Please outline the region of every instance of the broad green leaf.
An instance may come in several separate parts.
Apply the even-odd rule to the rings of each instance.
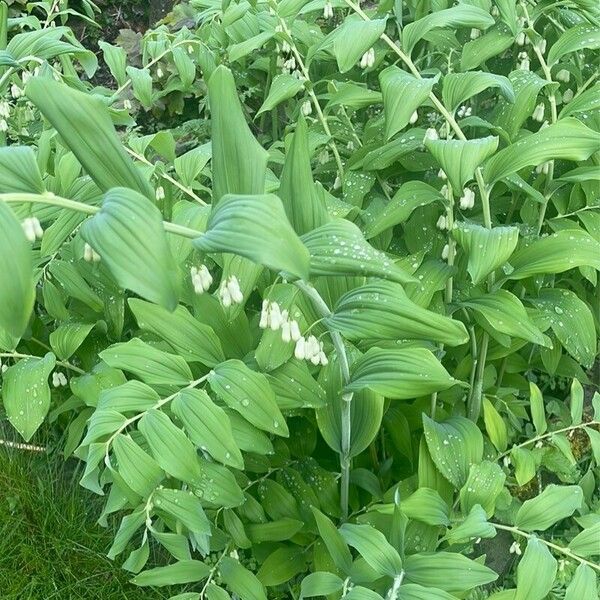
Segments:
[[[406,498],[401,499],[400,507],[402,512],[408,517],[429,525],[438,526],[442,525],[446,526],[450,524],[449,515],[449,507],[436,490],[425,487],[418,487],[411,495]]]
[[[160,587],[170,585],[190,583],[201,581],[210,575],[212,569],[203,562],[196,560],[186,560],[162,567],[158,567],[142,572],[132,579],[132,583],[139,586],[151,586]]]
[[[307,278],[309,259],[307,251],[290,224],[281,201],[277,196],[270,194],[262,195],[225,195],[209,217],[206,233],[194,240],[194,247],[207,252],[232,252],[277,271],[284,271],[300,278]]]
[[[115,187],[129,188],[149,198],[153,198],[154,194],[150,185],[128,156],[115,130],[105,104],[95,96],[75,90],[50,78],[37,77],[30,80],[26,87],[26,95],[39,109],[57,131],[64,142],[75,155],[84,168],[101,190],[105,191]]]
[[[344,595],[344,600],[384,600],[381,595],[365,587],[356,585],[349,592]]]
[[[568,117],[533,134],[522,138],[500,151],[486,162],[483,174],[486,182],[493,183],[528,166],[537,166],[549,160],[557,159],[576,161],[586,160],[592,154],[600,149],[600,142],[597,133],[576,119]]]
[[[352,568],[352,556],[347,544],[339,531],[331,521],[314,506],[311,509],[315,518],[320,536],[328,551],[334,563],[343,574],[349,574]]]
[[[540,291],[540,297],[530,300],[537,308],[543,310],[545,316],[549,321],[552,330],[564,348],[581,364],[589,368],[594,363],[597,343],[593,315],[587,304],[572,291],[564,289],[556,289],[547,288]],[[575,253],[581,246],[573,246]]]
[[[561,58],[565,55],[572,52],[577,52],[587,48],[595,50],[600,48],[600,31],[596,25],[586,23],[582,23],[565,31],[552,46],[548,53],[547,62],[549,66],[554,65]]]
[[[354,289],[340,298],[331,316],[324,320],[328,326],[339,331],[349,340],[359,340],[367,338],[380,339],[416,339],[431,340],[453,346],[464,344],[468,341],[468,334],[463,323],[420,307],[409,299],[400,284],[382,281],[368,284]]]
[[[151,409],[139,421],[138,429],[144,436],[156,461],[163,470],[171,476],[187,483],[194,484],[200,483],[202,473],[196,452],[192,444],[182,430],[175,426],[168,416],[159,410]]]
[[[104,308],[104,304],[102,300],[86,281],[73,263],[61,260],[54,260],[50,262],[49,270],[55,281],[69,297],[78,299],[96,312],[101,312]]]
[[[255,544],[270,542],[284,541],[289,539],[295,535],[303,526],[303,522],[298,520],[286,517],[277,520],[264,523],[250,524],[246,527],[250,540]]]
[[[159,304],[170,310],[174,310],[177,305],[178,295],[175,264],[167,244],[160,211],[146,198],[133,190],[124,188],[114,188],[105,194],[101,210],[94,217],[83,224],[80,230],[82,236],[99,255],[120,286],[128,289],[151,301]]]
[[[49,410],[51,396],[47,378],[55,367],[55,355],[49,352],[42,358],[22,358],[2,374],[2,395],[4,407],[8,420],[25,441],[29,441],[40,426]]]
[[[123,413],[131,411],[136,412],[142,412],[152,407],[160,401],[159,395],[149,386],[137,380],[132,380],[120,385],[111,384],[110,387],[106,387],[99,392],[98,409],[107,409],[118,410]]]
[[[559,118],[563,118],[574,114],[587,112],[597,110],[600,108],[600,84],[597,84],[579,95],[566,105],[564,105],[559,115]],[[581,169],[585,169],[587,167],[580,167]],[[564,174],[561,179],[565,178]],[[596,166],[596,174],[598,170]]]
[[[326,223],[329,219],[326,206],[316,190],[313,179],[310,161],[307,124],[304,118],[300,117],[285,157],[284,166],[281,175],[278,193],[288,218],[294,229],[300,236]]]
[[[352,162],[349,168],[352,170],[362,169],[366,171],[373,171],[385,169],[397,163],[401,158],[409,155],[418,149],[422,147],[425,134],[425,129],[415,128],[406,131],[396,138],[382,146],[380,142],[375,142],[363,147],[360,152],[360,159]]]
[[[443,552],[415,554],[406,557],[404,567],[406,580],[426,587],[433,587],[449,592],[463,592],[478,586],[487,584],[496,580],[498,576],[495,572],[481,564],[460,554],[441,551]]]
[[[403,583],[399,589],[398,600],[453,600],[456,597],[438,588],[426,587],[412,583]]]
[[[533,423],[537,435],[543,435],[547,429],[547,423],[545,413],[545,407],[543,397],[541,392],[537,385],[533,382],[530,382],[530,409]]]
[[[497,290],[497,291],[464,300],[461,304],[474,310],[485,320],[487,327],[512,337],[523,339],[542,346],[551,346],[551,340],[540,331],[529,318],[525,309],[518,297],[506,290]]]
[[[138,529],[144,524],[146,516],[144,509],[139,509],[123,517],[118,530],[116,534],[112,545],[107,554],[108,558],[112,560],[122,552],[124,551],[128,543]],[[102,451],[102,458],[104,455],[104,451]]]
[[[209,100],[211,109],[213,192],[213,207],[217,206],[224,194],[262,194],[265,190],[265,182],[268,154],[255,139],[246,123],[231,70],[221,65],[214,70],[208,81]]]
[[[483,438],[479,429],[473,422],[463,417],[453,417],[442,423],[438,423],[423,414],[424,435],[431,457],[439,471],[458,489],[462,487],[468,478],[471,465],[480,462],[483,454]]]
[[[104,41],[99,41],[98,44],[103,53],[103,57],[111,73],[119,86],[123,86],[127,78],[126,68],[127,64],[127,55],[125,51],[122,47],[112,45]]]
[[[524,502],[517,512],[515,523],[517,527],[526,531],[544,531],[559,521],[572,515],[577,509],[581,508],[583,501],[583,491],[578,485],[562,486],[550,484],[538,496]]]
[[[60,360],[65,360],[71,357],[80,346],[94,327],[93,323],[87,323],[74,322],[62,324],[50,333],[49,339],[51,347]]]
[[[582,598],[595,598],[598,594],[596,576],[592,568],[584,564],[580,564],[576,570],[572,580],[566,590],[564,600],[579,600]]]
[[[528,539],[528,541],[526,549],[521,559],[517,568],[517,588],[515,596],[515,600],[541,600],[547,596],[553,586],[557,571],[557,562],[550,552],[547,546],[541,541],[534,537]]]
[[[277,402],[281,409],[308,408],[322,408],[326,403],[324,390],[312,376],[306,361],[291,359],[267,375],[270,384],[277,397]]]
[[[13,145],[0,148],[0,193],[36,193],[40,194],[44,192],[45,188],[32,147],[24,146],[17,146]]]
[[[129,298],[128,303],[137,321],[140,328],[155,334],[162,338],[189,362],[199,361],[208,367],[212,367],[225,360],[220,341],[213,329],[194,318],[184,306],[179,305],[173,313],[157,305],[137,299]]]
[[[100,358],[109,366],[129,371],[150,385],[158,385],[162,384],[173,385],[187,385],[192,381],[193,377],[188,365],[181,356],[168,353],[148,344],[137,338],[133,338],[127,342],[114,344],[110,346],[99,354]]]
[[[402,399],[409,399],[444,390],[461,383],[452,377],[429,350],[415,347],[406,349],[388,349],[373,348],[368,351],[352,365],[351,381],[346,387],[347,391],[356,391],[366,388],[370,389],[389,398]]]
[[[504,452],[507,447],[508,440],[506,424],[503,418],[492,403],[487,397],[483,397],[483,414],[486,431],[492,443],[499,452]]]
[[[253,52],[263,47],[275,34],[274,30],[261,32],[257,35],[238,43],[232,45],[229,49],[229,59],[231,62],[235,62]]]
[[[413,113],[428,97],[437,79],[433,78],[427,79],[418,78],[393,65],[380,72],[379,78],[383,99],[385,119],[385,137],[387,141],[408,125]]]
[[[553,273],[560,273],[577,267],[588,266],[600,271],[600,243],[584,231],[574,230],[563,230],[545,237],[540,238],[518,250],[511,258],[510,263],[513,269],[506,278],[513,279],[523,279],[538,274]]]
[[[31,315],[35,300],[35,287],[31,249],[26,239],[21,225],[11,210],[5,203],[0,201],[0,328],[8,333],[14,340],[15,345],[26,330]]]
[[[244,463],[240,451],[235,441],[229,419],[223,409],[217,406],[203,390],[188,389],[182,390],[172,402],[171,407],[174,413],[181,421],[192,442],[198,447],[207,452],[215,459],[222,463],[239,469],[243,469]]]
[[[485,460],[471,465],[466,482],[460,490],[460,502],[462,513],[468,513],[474,506],[479,505],[483,507],[489,518],[494,514],[496,501],[503,489],[506,476],[501,467],[496,463]]]
[[[571,422],[574,426],[582,422],[584,398],[584,390],[581,384],[577,379],[573,379],[571,386],[570,403]]]
[[[335,31],[333,45],[333,52],[336,58],[339,71],[343,73],[347,72],[357,64],[364,53],[371,48],[385,31],[386,19],[376,19],[364,21],[352,16],[347,18],[341,26]]]
[[[274,76],[267,97],[256,114],[257,116],[266,111],[272,110],[281,103],[291,98],[304,88],[304,82],[300,80],[296,77],[290,74],[285,73]]]
[[[210,535],[210,523],[205,514],[200,501],[192,492],[175,489],[160,488],[156,490],[153,496],[153,502],[155,509],[165,513],[181,522],[188,530],[196,534]]]
[[[467,269],[472,279],[474,285],[481,283],[487,276],[509,260],[517,245],[519,232],[518,228],[505,226],[488,229],[474,223],[460,222],[452,232],[459,245],[464,249],[468,256],[468,264]]]
[[[449,110],[454,111],[467,100],[488,88],[498,88],[501,95],[509,102],[515,102],[515,97],[512,85],[509,79],[503,76],[481,71],[474,71],[463,73],[450,73],[445,76],[443,80],[443,85],[442,96],[444,103]]]
[[[425,37],[431,30],[441,28],[475,28],[484,30],[495,24],[494,20],[489,13],[476,6],[465,4],[461,4],[451,8],[435,11],[405,26],[402,32],[402,48],[410,55],[417,42]]]
[[[145,499],[158,485],[164,477],[164,473],[155,460],[148,455],[130,436],[122,434],[118,434],[112,443],[112,448],[118,462],[117,467],[118,472],[129,487],[135,492]]]
[[[335,574],[321,571],[322,572],[317,571],[308,575],[302,580],[301,587],[301,599],[317,596],[322,596],[335,593],[341,590],[343,586],[343,580]]]
[[[475,505],[462,522],[452,527],[444,538],[451,544],[468,542],[474,539],[481,538],[493,538],[496,534],[495,528],[488,522],[485,510],[479,505]]]
[[[402,283],[413,281],[413,277],[398,266],[382,252],[372,247],[365,239],[359,228],[351,222],[344,219],[336,219],[302,236],[302,240],[310,254],[310,273],[314,276],[320,275],[343,276],[353,275],[374,276]]]
[[[425,145],[445,172],[452,187],[455,196],[460,196],[466,183],[473,179],[476,168],[496,151],[498,144],[498,137],[490,136],[485,138],[470,140],[426,140]]]
[[[492,27],[483,35],[474,40],[468,42],[463,45],[460,64],[462,70],[465,71],[476,68],[492,57],[499,55],[514,44],[515,37],[508,27],[503,23],[498,23],[496,26]]]
[[[236,559],[226,556],[221,560],[219,568],[222,579],[229,589],[242,600],[268,600],[264,586],[256,576],[244,567]]]
[[[328,109],[341,105],[349,108],[360,109],[375,104],[380,104],[382,101],[382,95],[379,91],[372,90],[352,82],[336,82],[336,91],[330,95],[329,101],[327,105]]]
[[[362,217],[365,222],[365,237],[369,239],[375,236],[389,228],[406,221],[415,209],[434,202],[444,202],[444,198],[435,188],[421,181],[410,181],[402,184],[390,201],[381,209],[374,209],[372,205],[363,211]]]
[[[339,531],[347,544],[355,548],[358,552],[378,575],[387,575],[393,578],[402,572],[402,561],[396,549],[389,543],[381,532],[369,525],[362,525],[346,523],[341,526]]]
[[[153,103],[153,81],[149,69],[145,68],[137,68],[129,65],[126,69],[127,74],[130,78],[133,92],[133,94],[143,107],[147,109],[151,108]]]
[[[530,481],[535,476],[537,469],[536,461],[532,452],[526,448],[514,447],[511,451],[510,456],[511,460],[515,467],[515,477],[519,485],[523,486]]]
[[[600,521],[598,521],[593,525],[587,527],[573,538],[569,543],[569,549],[576,554],[583,557],[592,556],[600,556]]]
[[[275,395],[264,375],[250,369],[241,360],[230,360],[216,366],[209,375],[208,380],[213,391],[231,408],[236,411],[248,421],[257,427],[276,435],[287,436],[289,432],[285,421],[276,403]]]
[[[342,449],[342,418],[345,400],[342,392],[343,382],[338,360],[330,362],[321,372],[320,381],[325,389],[327,396],[326,406],[316,411],[317,423],[321,434],[328,445],[336,452],[341,453]],[[355,456],[361,453],[372,443],[380,429],[384,406],[384,400],[381,395],[368,389],[364,389],[355,393],[350,404],[350,417],[353,424],[350,434],[350,456]]]
[[[182,47],[177,47],[172,49],[171,54],[182,84],[184,90],[189,90],[193,83],[196,75],[196,65],[186,50]]]

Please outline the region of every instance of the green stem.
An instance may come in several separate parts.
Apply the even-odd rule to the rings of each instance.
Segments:
[[[499,524],[494,522],[490,522],[491,525],[498,529],[508,531],[516,535],[529,539],[534,538],[556,551],[570,558],[588,566],[597,571],[600,572],[600,565],[587,560],[574,553],[568,548],[555,544],[546,540],[545,539],[534,534],[531,534],[521,530],[516,527]]]
[[[342,516],[344,520],[348,518],[350,473],[351,453],[351,405],[354,393],[342,393],[341,438],[340,465],[341,469],[341,486],[340,493]],[[343,383],[344,387],[350,382],[350,376],[349,365],[343,339],[339,332],[328,328],[330,333],[331,337],[341,369]],[[298,281],[294,283],[306,295],[310,298],[315,308],[322,318],[332,314],[328,306],[315,288],[303,281]]]
[[[41,204],[50,205],[75,211],[90,215],[97,214],[102,208],[90,205],[57,196],[49,192],[41,194],[21,193],[12,193],[0,194],[0,202],[7,202]],[[191,239],[195,239],[202,236],[203,232],[169,222],[163,221],[165,231]]]
[[[31,358],[40,359],[41,357],[35,355],[25,354],[14,352],[5,352],[0,354],[0,358],[4,358],[23,359]],[[78,367],[72,364],[67,361],[55,361],[55,364],[64,368],[75,372],[79,374],[85,374],[85,371]]]

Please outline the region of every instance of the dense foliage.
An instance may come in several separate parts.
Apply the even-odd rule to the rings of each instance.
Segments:
[[[0,282],[1,387],[5,416],[25,443],[34,443],[42,422],[61,433],[59,450],[86,463],[80,485],[106,498],[99,523],[121,522],[108,557],[122,561],[138,586],[179,585],[177,600],[299,598],[382,600],[596,598],[600,550],[600,401],[597,363],[600,322],[600,86],[597,81],[600,13],[595,2],[483,0],[356,3],[352,0],[191,1],[178,4],[165,20],[144,34],[124,30],[116,41],[99,43],[100,57],[81,44],[73,31],[92,26],[99,12],[91,1],[55,1],[0,7]]]

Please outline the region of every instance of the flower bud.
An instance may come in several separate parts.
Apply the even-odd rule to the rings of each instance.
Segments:
[[[301,111],[304,116],[309,116],[312,112],[312,106],[310,100],[307,100],[302,104]]]
[[[536,107],[533,113],[532,118],[532,119],[536,121],[541,122],[544,120],[544,116],[545,108],[543,103],[539,103]]]
[[[443,230],[447,229],[447,219],[445,215],[440,215],[436,223],[436,227],[441,230]]]
[[[569,89],[566,89],[562,96],[563,103],[568,103],[573,100],[574,95],[573,90]]]
[[[430,140],[432,141],[437,140],[439,139],[439,135],[436,129],[434,128],[428,128],[425,133],[424,141]]]
[[[409,124],[413,124],[417,122],[419,116],[417,110],[415,110],[412,114],[409,120]]]
[[[562,69],[557,72],[555,77],[557,81],[565,82],[569,82],[570,80],[570,73],[567,69]]]
[[[441,257],[443,260],[447,260],[449,255],[449,245],[447,244],[444,245],[442,252]]]
[[[304,360],[306,357],[306,341],[304,337],[300,337],[297,341],[295,346],[294,353],[295,358],[299,360]]]

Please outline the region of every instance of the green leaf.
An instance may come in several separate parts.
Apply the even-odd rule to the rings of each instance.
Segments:
[[[514,44],[515,37],[504,23],[499,23],[494,27],[490,28],[486,34],[474,40],[468,42],[463,45],[460,64],[461,70],[465,71],[476,68],[491,58],[500,54]]]
[[[588,368],[593,365],[595,358],[597,341],[595,331],[593,314],[587,304],[572,291],[564,289],[553,288],[541,289],[539,297],[530,300],[536,307],[544,311],[544,315],[549,321],[552,330],[564,348],[581,364]],[[580,246],[573,246],[575,252],[581,250]]]
[[[507,447],[508,440],[506,424],[504,420],[493,404],[489,401],[487,397],[483,397],[483,412],[486,431],[491,441],[499,452],[504,452]]]
[[[280,547],[270,554],[263,562],[257,574],[260,581],[267,587],[277,586],[287,582],[300,573],[304,572],[306,566],[303,554],[303,549],[296,546]]]
[[[375,104],[380,104],[382,101],[382,93],[369,89],[353,82],[336,82],[336,91],[331,94],[327,107],[329,109],[340,105],[355,109],[360,109]]]
[[[402,48],[410,55],[417,42],[425,37],[431,30],[441,28],[459,28],[464,27],[469,28],[486,29],[494,24],[494,20],[489,13],[476,6],[461,4],[451,8],[435,11],[405,26],[402,32]]]
[[[175,518],[185,526],[189,531],[199,535],[210,535],[211,530],[209,521],[205,514],[200,501],[192,492],[175,489],[160,488],[156,490],[153,496],[153,504],[156,510],[163,512]]]
[[[579,95],[570,102],[564,106],[559,114],[559,118],[563,118],[567,116],[579,113],[583,113],[600,109],[600,84],[596,84],[589,89]],[[597,167],[591,167],[595,169],[596,177],[597,179]],[[580,167],[580,169],[589,169],[590,167]],[[560,178],[565,180],[565,174]],[[595,173],[592,170],[590,174]]]
[[[559,521],[571,515],[583,505],[583,491],[578,485],[564,486],[549,484],[538,496],[524,502],[517,512],[515,523],[517,527],[526,531],[544,531]]]
[[[172,346],[176,352],[190,362],[196,361],[200,362],[208,367],[212,367],[225,360],[220,340],[211,327],[200,322],[192,316],[184,306],[179,305],[173,313],[161,307],[138,299],[129,298],[128,303],[137,321],[140,328],[155,334],[162,338]]]
[[[461,509],[463,513],[467,513],[476,505],[481,505],[484,509],[489,518],[494,514],[496,501],[503,489],[506,476],[500,466],[496,463],[485,460],[471,465],[467,479],[460,491],[460,499]]]
[[[0,328],[8,333],[14,340],[15,345],[26,330],[33,308],[35,300],[35,287],[31,249],[26,239],[21,225],[11,210],[5,203],[0,201]]]
[[[535,475],[537,470],[537,466],[532,452],[525,448],[514,447],[511,451],[510,456],[512,462],[515,466],[515,477],[519,485],[523,486],[530,481]]]
[[[515,102],[515,97],[512,84],[508,78],[500,75],[479,71],[462,73],[450,73],[445,76],[443,80],[443,84],[442,97],[445,105],[450,111],[454,111],[467,100],[472,97],[491,87],[495,88],[499,88],[500,94],[509,102]]]
[[[229,419],[223,409],[217,406],[203,390],[188,389],[182,391],[172,402],[171,407],[174,413],[180,420],[193,443],[207,452],[215,459],[222,463],[241,470],[244,465],[242,456],[234,438]]]
[[[116,385],[110,382],[110,387],[106,387],[99,392],[99,399],[97,405],[99,409],[107,409],[118,410],[124,413],[129,411],[142,412],[154,406],[160,399],[159,395],[149,386],[137,380],[132,380],[120,385]]]
[[[570,403],[571,423],[576,426],[582,422],[584,398],[584,390],[581,384],[577,379],[573,379],[571,386]]]
[[[48,381],[48,377],[55,367],[55,355],[49,352],[42,358],[22,358],[14,365],[8,368],[3,374],[2,396],[7,418],[11,424],[23,438],[25,441],[29,441],[42,423],[49,410],[51,396]]]
[[[153,81],[149,69],[145,68],[137,68],[129,65],[126,69],[127,74],[131,80],[132,86],[133,94],[143,107],[147,109],[151,108],[153,103]]]
[[[565,31],[552,46],[548,53],[547,62],[549,66],[554,65],[561,58],[568,53],[577,52],[587,48],[595,50],[600,48],[600,32],[597,26],[586,23],[582,23]]]
[[[514,254],[510,262],[514,270],[506,277],[515,280],[522,279],[541,273],[560,273],[577,267],[588,266],[600,271],[600,243],[584,231],[574,230],[562,230],[556,233],[543,237],[520,249]]]
[[[202,473],[196,452],[192,444],[183,431],[174,425],[167,415],[158,410],[150,409],[139,421],[138,429],[144,436],[156,461],[166,473],[182,481],[192,484],[199,484]]]
[[[424,435],[431,457],[439,471],[458,489],[464,485],[469,475],[469,471],[472,465],[481,461],[483,453],[483,438],[479,429],[473,422],[463,417],[453,417],[442,423],[438,423],[423,414]]]
[[[316,521],[320,536],[328,551],[334,563],[343,574],[349,574],[352,568],[352,556],[347,544],[339,531],[330,520],[323,513],[313,506],[311,508]]]
[[[207,565],[200,561],[194,560],[186,560],[162,567],[159,567],[142,572],[132,579],[132,583],[139,586],[153,586],[160,587],[168,585],[191,583],[201,581],[210,575],[211,569]]]
[[[409,497],[401,499],[400,509],[408,518],[420,521],[429,525],[438,526],[442,525],[446,526],[450,524],[449,515],[449,507],[436,490],[425,487],[419,487]]]
[[[523,339],[542,346],[551,347],[551,340],[538,329],[529,318],[525,309],[518,297],[506,290],[498,290],[481,296],[475,296],[463,301],[461,304],[474,310],[485,320],[486,327],[512,337]]]
[[[266,542],[274,542],[287,540],[294,536],[303,526],[303,522],[298,520],[286,517],[277,520],[264,523],[252,524],[248,524],[246,528],[250,539],[254,544],[258,544]]]
[[[301,600],[305,598],[317,596],[323,596],[335,593],[341,590],[343,585],[342,579],[333,573],[318,571],[308,575],[302,580],[301,587]]]
[[[358,552],[378,575],[387,575],[393,578],[402,572],[402,561],[396,549],[389,543],[381,532],[369,525],[361,525],[345,523],[340,527],[340,532],[346,543],[355,548]]]
[[[474,285],[478,285],[490,274],[509,260],[518,243],[519,231],[517,227],[497,227],[489,229],[473,223],[459,222],[452,232],[459,245],[464,249],[468,256],[468,264],[467,269],[472,279]]]
[[[277,397],[277,402],[281,409],[306,408],[322,408],[326,403],[324,390],[315,380],[311,374],[306,361],[297,360],[292,358],[276,369],[270,372],[267,376],[269,383]]]
[[[124,85],[127,78],[126,70],[127,60],[127,55],[124,49],[119,46],[114,46],[104,41],[99,41],[98,45],[102,51],[104,60],[117,83],[119,87]]]
[[[363,211],[362,217],[365,222],[365,237],[370,239],[389,228],[405,222],[416,209],[434,202],[444,203],[444,197],[433,187],[421,181],[410,181],[402,184],[390,201],[381,209],[373,209],[372,205]]]
[[[477,562],[458,553],[443,552],[415,554],[406,557],[404,567],[407,581],[427,587],[433,587],[449,592],[464,592],[480,585],[484,585],[496,580],[498,576],[494,571]]]
[[[564,600],[579,600],[583,598],[593,598],[597,597],[598,593],[596,580],[596,576],[592,568],[584,564],[580,564],[577,568],[573,578],[566,590]]]
[[[553,586],[557,570],[557,562],[550,552],[547,546],[541,541],[534,537],[528,540],[526,549],[521,559],[517,568],[517,587],[515,596],[515,600],[541,600],[547,596]]]
[[[256,115],[257,116],[266,111],[272,110],[281,103],[291,98],[304,88],[304,82],[300,80],[296,77],[290,74],[284,73],[275,76],[270,86],[268,95]]]
[[[208,380],[213,391],[231,408],[236,411],[248,421],[257,427],[276,435],[287,436],[289,432],[285,421],[276,403],[275,395],[264,375],[248,368],[242,361],[233,359],[215,367],[209,375]]]
[[[0,147],[0,192],[5,193],[36,193],[41,194],[46,190],[32,148],[27,146],[14,146]]]
[[[600,521],[598,521],[593,525],[587,527],[572,539],[569,544],[569,549],[576,554],[583,557],[592,556],[600,556]]]
[[[29,81],[25,90],[27,96],[39,109],[57,131],[64,142],[75,155],[84,168],[101,190],[105,191],[115,187],[125,187],[138,192],[148,198],[153,198],[154,194],[150,185],[128,156],[115,130],[105,104],[96,97],[73,89],[50,78],[36,77]]]
[[[534,382],[530,382],[530,407],[532,419],[535,429],[537,435],[541,435],[545,433],[547,429],[547,423],[545,415],[545,407],[543,397],[541,392],[537,385]]]
[[[285,157],[284,166],[281,175],[278,193],[288,218],[295,231],[300,235],[310,231],[326,223],[329,219],[326,206],[316,190],[313,179],[310,161],[307,124],[304,118],[300,117]]]
[[[159,304],[172,311],[177,307],[178,295],[175,264],[167,243],[160,211],[148,199],[132,190],[124,188],[114,188],[105,194],[101,211],[83,224],[80,231],[82,236],[99,255],[121,287],[128,289],[151,301]]]
[[[201,250],[209,252],[232,252],[277,271],[284,271],[300,278],[307,278],[309,259],[308,252],[294,231],[287,218],[283,205],[277,196],[270,194],[262,195],[227,195],[223,197],[209,218],[206,233],[194,241],[194,246]]]
[[[437,588],[427,587],[411,583],[403,583],[399,590],[398,600],[454,600],[455,596]]]
[[[145,499],[158,485],[164,477],[164,473],[155,460],[150,457],[130,436],[122,434],[118,434],[111,444],[118,463],[118,471],[125,482],[131,489]]]
[[[494,156],[488,160],[484,168],[484,179],[489,183],[493,183],[528,166],[537,166],[549,160],[561,160],[581,161],[586,160],[592,154],[600,149],[600,140],[595,132],[576,119],[568,117],[535,133],[520,139],[509,146],[501,150]]]
[[[224,194],[262,194],[265,190],[265,181],[268,155],[253,136],[245,120],[232,73],[229,69],[221,65],[214,70],[208,81],[209,100],[211,109],[213,190],[213,207],[217,206]]]
[[[241,565],[238,560],[226,556],[222,558],[219,567],[222,579],[230,590],[242,600],[267,600],[267,596],[264,587],[258,578],[252,573]]]
[[[100,358],[111,367],[122,369],[131,372],[145,382],[151,385],[165,384],[170,385],[187,385],[193,380],[192,374],[185,360],[180,356],[164,352],[148,344],[137,338],[133,338],[129,342],[113,344],[99,354]]]
[[[229,49],[229,58],[230,62],[235,62],[253,52],[261,48],[276,34],[272,29],[271,31],[264,31],[248,39],[243,40],[243,41],[232,45]]]
[[[55,330],[50,333],[49,339],[51,347],[57,356],[62,360],[66,360],[71,357],[80,346],[94,327],[95,324],[74,322],[60,325]]]
[[[470,140],[425,140],[425,146],[432,154],[447,176],[455,196],[460,196],[466,183],[473,179],[476,168],[496,151],[498,144],[498,137],[490,136],[485,138]]]
[[[325,319],[325,323],[331,328],[338,330],[349,340],[354,341],[366,338],[381,339],[412,339],[431,340],[453,346],[464,344],[469,338],[463,323],[420,307],[409,299],[401,286],[395,283],[382,281],[371,283],[354,289],[339,299],[331,316]]]
[[[479,538],[493,538],[496,534],[496,530],[487,520],[486,511],[479,505],[474,505],[470,511],[463,521],[463,522],[453,526],[444,537],[450,544],[463,543]]]
[[[371,19],[366,21],[360,20],[353,16],[347,18],[341,26],[335,31],[333,45],[333,52],[336,58],[339,71],[343,73],[347,72],[357,64],[364,53],[372,47],[385,31],[386,19]]]
[[[358,227],[346,219],[336,219],[302,236],[302,240],[310,254],[310,270],[311,276],[323,275],[340,276],[356,275],[381,277],[402,283],[413,281],[413,277],[398,266],[382,252],[375,249],[367,242]]]
[[[346,387],[347,391],[357,391],[367,387],[385,397],[399,399],[409,399],[444,390],[461,383],[449,374],[429,350],[415,347],[407,349],[388,349],[373,348],[368,351],[352,365],[351,381]]]
[[[414,112],[429,96],[438,78],[422,79],[406,72],[394,65],[393,65],[380,72],[379,78],[383,99],[385,119],[385,137],[386,141],[407,126]]]

